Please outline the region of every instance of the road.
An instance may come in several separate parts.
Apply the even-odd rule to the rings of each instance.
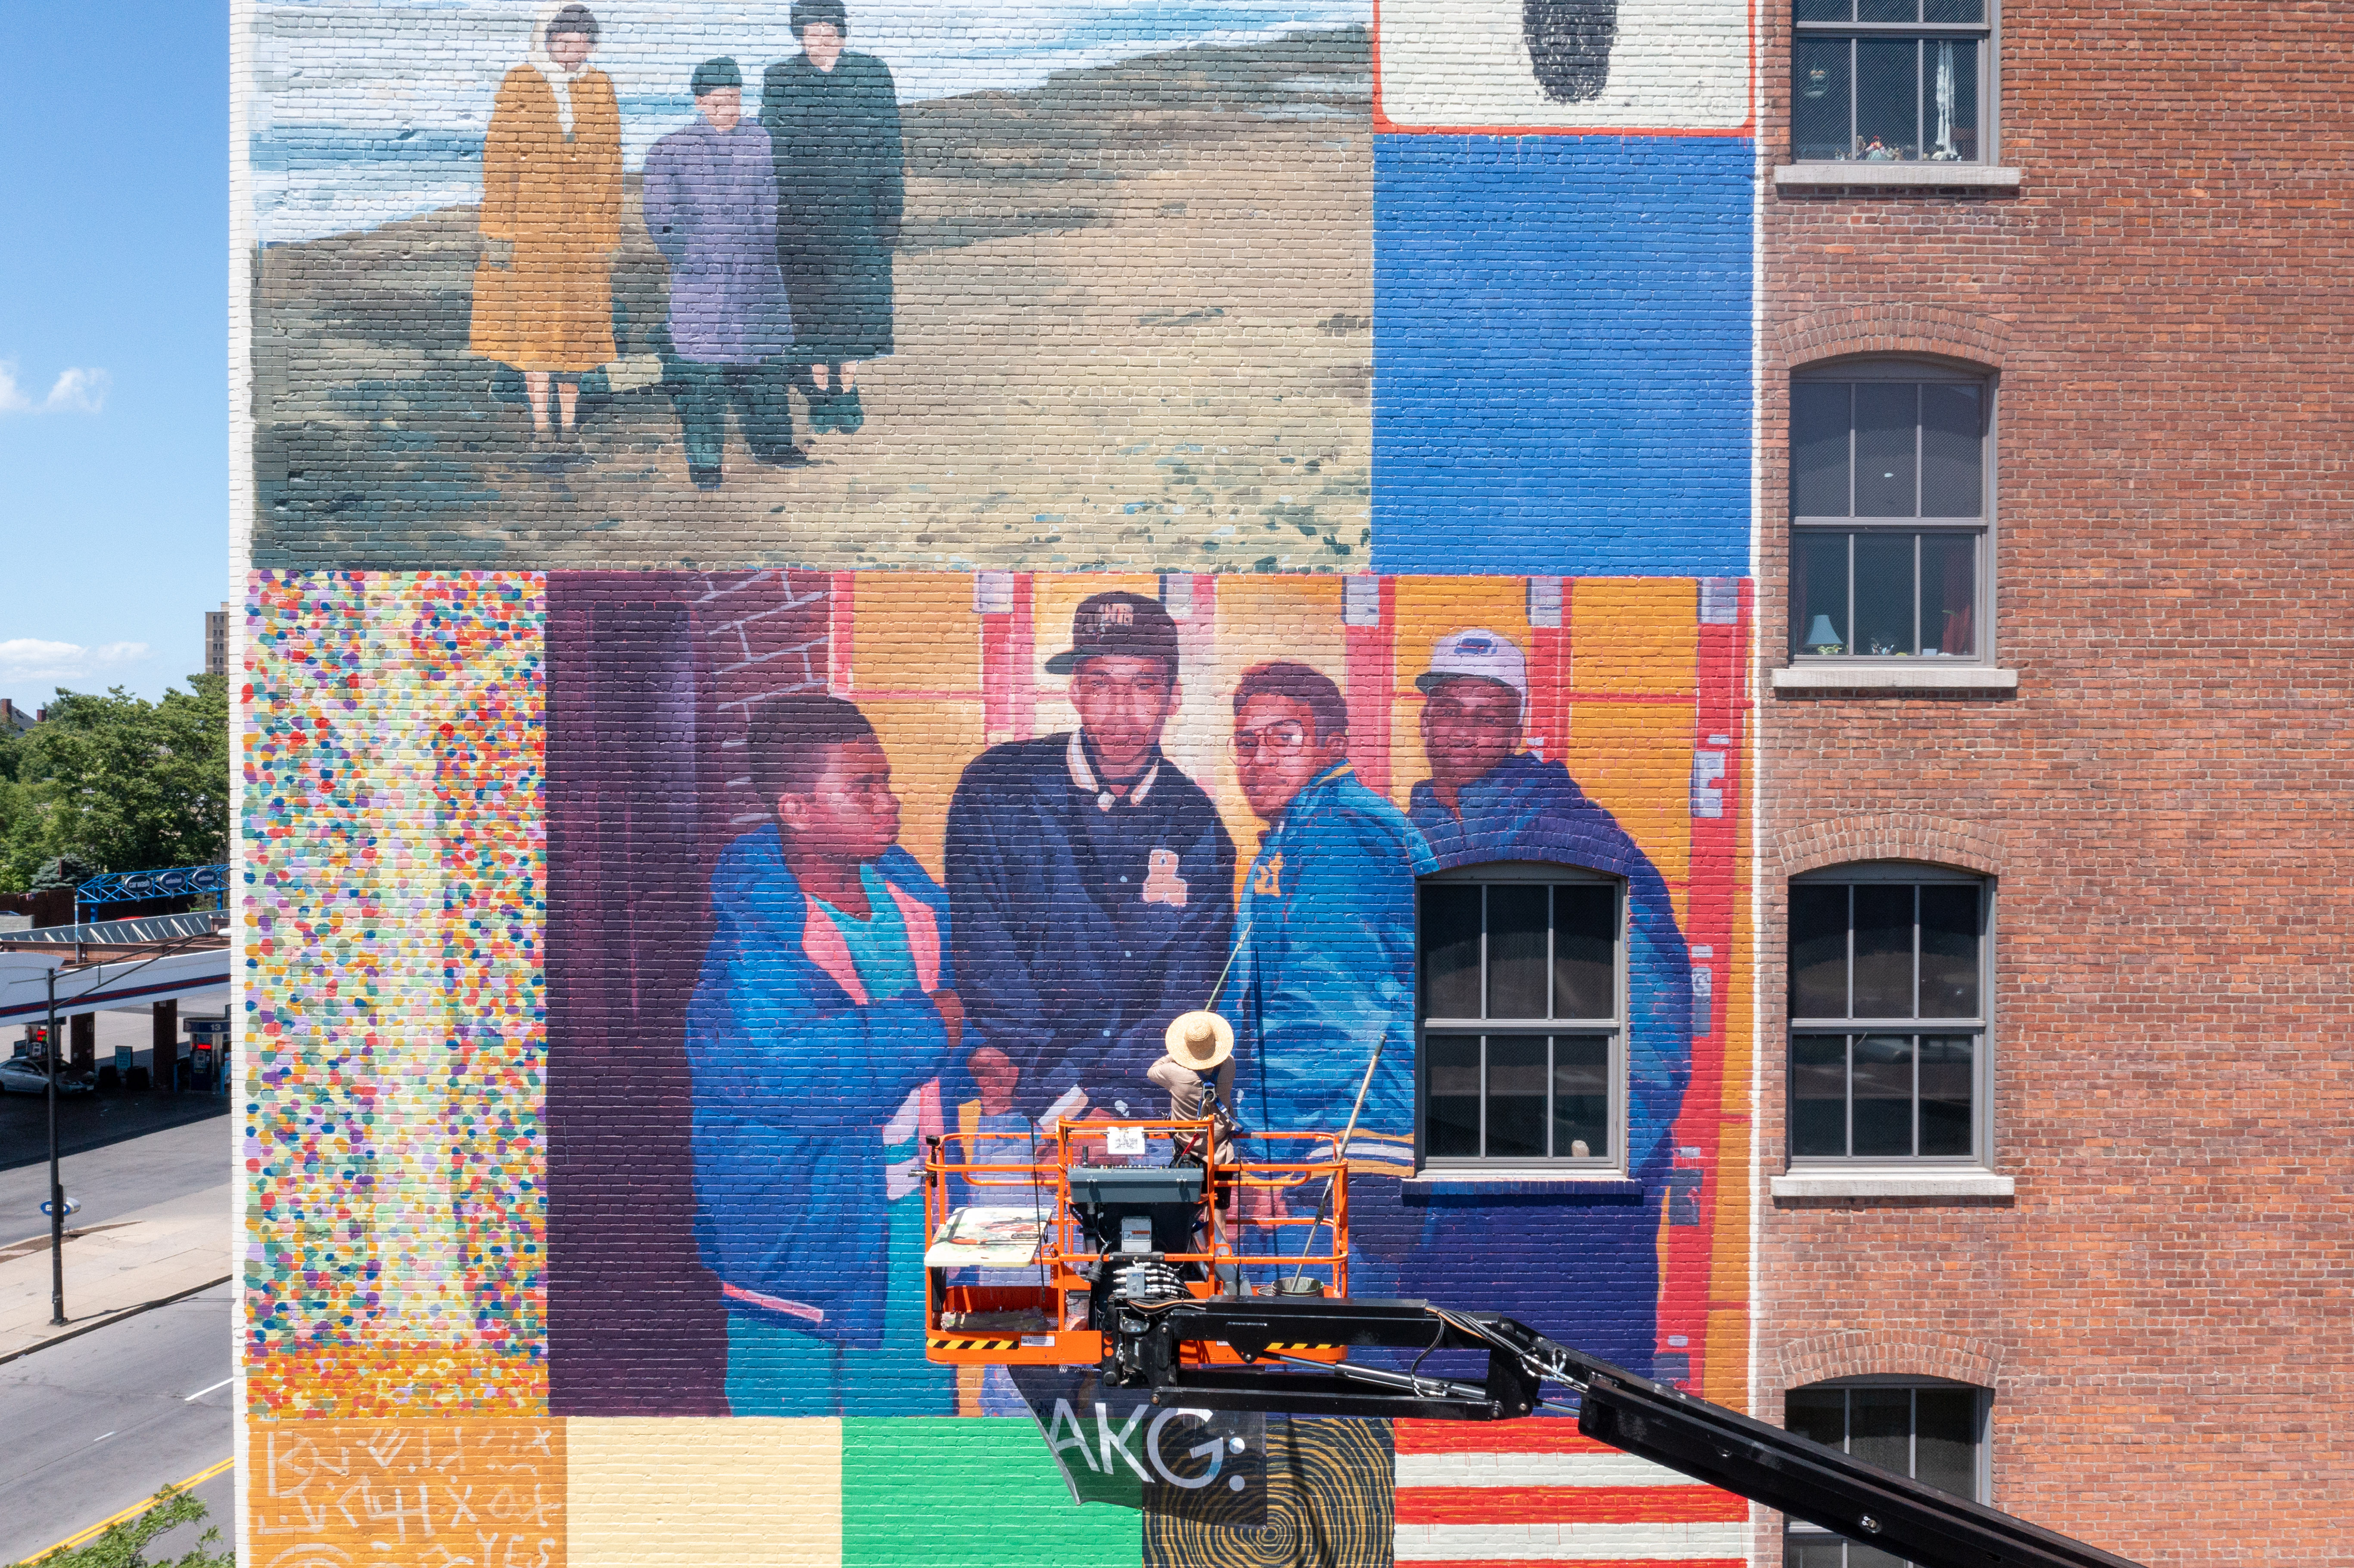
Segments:
[[[9,1434],[12,1463],[0,1470],[0,1563],[14,1563],[143,1499],[163,1484],[193,1476],[230,1454],[233,1405],[230,1288],[225,1285],[0,1365],[0,1430]],[[226,1542],[234,1537],[231,1471],[197,1489]],[[148,1553],[152,1562],[194,1545],[194,1531],[178,1532]]]
[[[124,1213],[221,1182],[231,1171],[234,1154],[229,1126],[217,1116],[62,1158],[62,1180],[70,1199],[81,1206],[69,1219],[71,1226],[101,1224]],[[48,1198],[48,1168],[45,1160],[0,1171],[0,1245],[47,1233],[48,1223],[37,1206]]]
[[[230,1455],[234,1404],[230,1287],[224,1285],[0,1363],[0,1431],[8,1434],[11,1463],[0,1469],[0,1563],[13,1563]],[[228,1126],[217,1117],[70,1156],[62,1162],[67,1191],[83,1206],[72,1218],[76,1225],[98,1224],[221,1184],[232,1167]],[[0,1244],[41,1234],[46,1164],[0,1171]],[[227,1540],[233,1537],[233,1473],[223,1473],[196,1490]],[[190,1549],[197,1532],[187,1530],[155,1544],[151,1562]]]

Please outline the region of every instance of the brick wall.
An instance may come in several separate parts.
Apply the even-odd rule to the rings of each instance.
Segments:
[[[2147,1563],[2354,1563],[2343,1430],[2349,1422],[2346,1136],[2354,1097],[2335,1014],[2354,974],[2327,916],[2347,879],[2349,777],[2339,731],[2349,641],[2346,353],[2353,302],[2342,167],[2354,136],[2336,105],[2334,21],[2313,10],[2007,6],[2000,26],[2002,164],[2023,171],[2015,195],[1771,191],[1766,196],[1760,644],[1778,664],[1787,576],[1787,373],[1848,353],[1934,355],[1998,376],[1997,652],[2020,676],[2016,695],[1773,693],[1765,697],[1762,832],[1789,874],[1861,856],[1907,856],[1983,872],[1996,880],[1994,1164],[2018,1181],[2013,1201],[1848,1200],[1769,1202],[1763,1234],[1765,1414],[1791,1384],[1861,1372],[1929,1373],[1991,1386],[1994,1502]],[[1767,1042],[1763,1137],[1771,1171],[1784,1165],[1782,882],[1767,877],[1761,984]],[[1789,162],[1787,6],[1766,10],[1766,162]]]
[[[244,847],[252,1102],[246,1324],[249,1435],[276,1468],[249,1492],[245,1548],[278,1563],[314,1548],[406,1560],[398,1520],[305,1537],[330,1475],[472,1477],[499,1489],[502,1561],[728,1563],[762,1549],[817,1563],[1278,1561],[1333,1522],[1301,1504],[1257,1541],[1185,1545],[1128,1515],[1067,1508],[1030,1428],[1013,1420],[729,1416],[726,1324],[698,1238],[684,1014],[711,933],[710,868],[763,815],[742,756],[750,704],[822,686],[866,708],[900,773],[909,850],[937,870],[949,791],[982,747],[1069,726],[1047,657],[1085,593],[1115,582],[1171,605],[1192,671],[1172,750],[1253,847],[1224,734],[1234,678],[1260,658],[1304,658],[1342,682],[1368,784],[1401,802],[1423,771],[1414,676],[1440,632],[1485,624],[1531,652],[1537,735],[1657,862],[1690,949],[1692,1073],[1665,1181],[1564,1194],[1478,1190],[1363,1208],[1466,1244],[1425,1278],[1463,1303],[1658,1270],[1658,1303],[1598,1322],[1664,1376],[1773,1419],[1788,1388],[1829,1378],[1918,1374],[1991,1388],[1994,1501],[2139,1559],[2349,1564],[2349,1070],[2336,1044],[2350,968],[2331,913],[2347,879],[2349,587],[2343,42],[2319,8],[2020,6],[1999,28],[2002,187],[1833,191],[1777,184],[1792,109],[1788,0],[1619,5],[1606,46],[1545,30],[1582,1],[1320,0],[1247,38],[1138,11],[855,5],[851,45],[892,65],[907,141],[893,352],[866,361],[863,427],[817,432],[807,383],[785,395],[811,465],[764,464],[733,414],[716,490],[689,471],[669,268],[644,218],[647,144],[693,122],[686,73],[730,52],[757,113],[763,68],[794,53],[782,6],[599,13],[623,123],[614,233],[574,448],[534,446],[524,366],[474,349],[484,119],[529,37],[526,7],[347,4],[246,9],[237,33],[239,437],[250,441]],[[1919,860],[1989,877],[1996,890],[1991,1143],[2013,1196],[1772,1199],[1750,1187],[1786,1165],[1783,934],[1789,877],[1862,859]],[[1917,355],[1991,376],[1998,408],[1991,647],[2017,690],[1784,691],[1790,373],[1854,355]],[[1348,1560],[1778,1560],[1776,1523],[1702,1489],[1655,1489],[1638,1519],[1561,1436],[1401,1428],[1343,1466]],[[969,1414],[1004,1394],[968,1372],[945,1396]]]

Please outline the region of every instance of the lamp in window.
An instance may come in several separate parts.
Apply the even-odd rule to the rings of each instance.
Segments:
[[[1814,618],[1804,644],[1810,652],[1818,654],[1837,654],[1843,651],[1843,640],[1831,623],[1827,614],[1819,612]]]

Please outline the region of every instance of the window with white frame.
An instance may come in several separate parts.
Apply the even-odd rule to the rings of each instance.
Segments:
[[[1979,163],[1990,157],[1993,54],[1988,0],[1794,0],[1792,153],[1797,162]]]
[[[1991,383],[1980,376],[1915,361],[1866,361],[1798,374],[1791,382],[1789,650],[1795,662],[1935,658],[1983,660],[1986,656]]]
[[[1913,864],[1851,865],[1793,880],[1788,890],[1788,1150],[1792,1163],[1914,1160],[1983,1163],[1988,1158],[1986,1134],[1989,886],[1982,879]]]
[[[1550,1165],[1608,1169],[1622,1165],[1625,1131],[1624,895],[1617,880],[1563,866],[1518,863],[1485,865],[1425,878],[1418,898],[1419,1145],[1425,1166]]]
[[[1939,1379],[1866,1377],[1838,1380],[1789,1390],[1786,1396],[1786,1429],[1869,1463],[1972,1501],[1988,1501],[1986,1435],[1990,1402],[1986,1389]],[[1903,1568],[1904,1559],[1791,1519],[1784,1533],[1784,1568]]]

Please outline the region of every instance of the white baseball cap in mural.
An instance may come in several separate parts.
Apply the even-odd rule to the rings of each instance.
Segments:
[[[1443,680],[1465,677],[1485,679],[1509,687],[1525,703],[1528,693],[1524,656],[1512,641],[1482,628],[1460,630],[1441,639],[1434,650],[1429,669],[1416,680],[1417,689],[1427,694]]]

